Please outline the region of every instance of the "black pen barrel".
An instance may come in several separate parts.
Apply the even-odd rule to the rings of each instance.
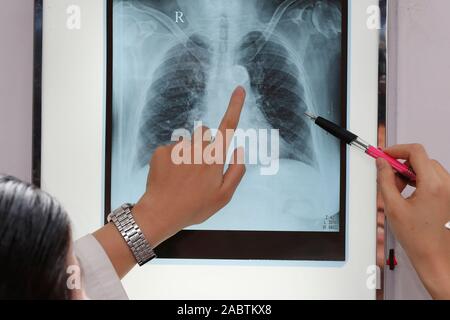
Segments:
[[[334,136],[348,144],[350,144],[356,140],[359,137],[347,130],[330,121],[321,117],[317,117],[315,121],[316,124],[323,129]]]

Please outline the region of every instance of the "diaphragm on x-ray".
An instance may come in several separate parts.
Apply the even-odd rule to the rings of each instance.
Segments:
[[[239,127],[244,132],[277,129],[279,134],[279,162],[272,174],[261,174],[261,168],[271,166],[257,162],[247,164],[247,172],[230,204],[205,223],[189,228],[195,230],[292,231],[338,232],[341,193],[346,191],[341,184],[341,145],[337,140],[316,127],[303,115],[307,110],[340,124],[345,116],[341,97],[346,91],[346,83],[342,83],[342,25],[342,1],[330,0],[302,0],[292,1],[256,0],[113,0],[113,71],[111,181],[111,207],[119,207],[122,203],[137,201],[145,190],[150,158],[157,146],[170,144],[173,131],[182,128],[192,131],[196,120],[211,128],[217,128],[225,112],[233,89],[238,85],[243,85],[248,92]],[[173,199],[177,202],[178,190],[173,190]]]

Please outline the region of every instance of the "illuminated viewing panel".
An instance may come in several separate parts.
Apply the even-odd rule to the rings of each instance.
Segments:
[[[346,153],[340,142],[312,125],[303,114],[308,111],[345,126],[347,117],[347,2],[338,0],[321,1],[317,0],[277,1],[272,0],[194,1],[113,0],[108,2],[108,83],[106,167],[111,169],[106,175],[106,212],[126,202],[136,202],[145,190],[149,161],[157,146],[173,143],[172,135],[177,129],[192,132],[197,122],[213,129],[217,127],[227,107],[231,93],[237,85],[243,85],[247,91],[247,98],[233,146],[243,146],[246,151],[247,172],[231,203],[205,223],[184,230],[159,248],[159,256],[171,258],[256,259],[281,260],[345,260],[345,246]]]

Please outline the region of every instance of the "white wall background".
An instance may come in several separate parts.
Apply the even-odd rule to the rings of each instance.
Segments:
[[[0,173],[6,173],[14,175],[27,181],[31,181],[31,163],[32,121],[31,119],[32,93],[33,37],[33,13],[34,9],[32,0],[0,0]]]
[[[430,157],[439,160],[446,168],[450,170],[450,128],[449,124],[450,114],[450,20],[448,16],[450,12],[450,0],[388,0],[393,10],[394,22],[391,26],[391,37],[389,41],[389,58],[392,65],[394,74],[389,85],[388,144],[417,142],[423,144],[427,147]],[[396,249],[399,264],[394,272],[387,270],[386,279],[389,283],[386,287],[386,292],[389,296],[398,298],[411,299],[429,298],[428,294],[421,284],[402,248],[397,243],[390,246]]]

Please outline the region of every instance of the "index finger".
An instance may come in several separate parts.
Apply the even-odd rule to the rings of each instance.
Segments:
[[[233,93],[227,110],[221,122],[218,130],[222,136],[223,142],[223,156],[225,160],[226,158],[227,152],[231,142],[232,138],[237,127],[239,122],[246,95],[245,89],[240,86],[235,89]],[[229,131],[232,130],[233,135],[228,136],[226,131]]]
[[[410,163],[412,167],[417,174],[419,179],[424,176],[429,172],[430,168],[430,160],[427,153],[425,149],[422,145],[418,144],[404,144],[393,146],[382,150],[391,156],[397,159],[401,159],[406,160]]]

